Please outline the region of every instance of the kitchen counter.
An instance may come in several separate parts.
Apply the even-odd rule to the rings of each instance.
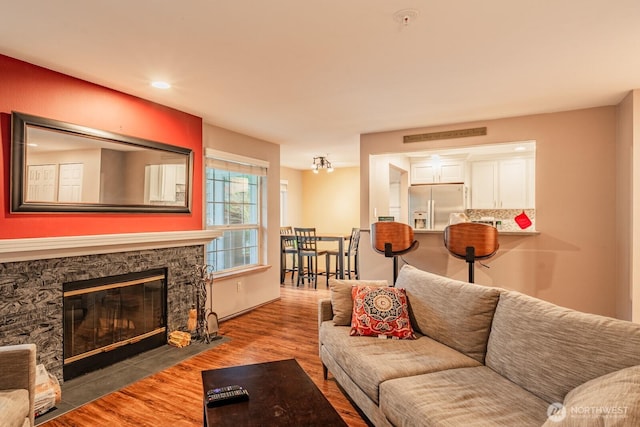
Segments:
[[[541,231],[532,230],[534,231],[524,230],[519,231],[517,230],[499,230],[499,235],[510,236],[508,235],[519,236],[533,236],[541,234]],[[444,230],[434,230],[414,229],[414,234],[418,235],[421,234],[442,234]],[[370,229],[359,229],[363,232],[370,232]]]
[[[530,236],[539,235],[541,231],[531,231],[525,230],[519,231],[515,231],[499,230],[499,235],[509,235],[526,236]],[[439,234],[443,233],[443,230],[434,230],[414,229],[414,234]]]

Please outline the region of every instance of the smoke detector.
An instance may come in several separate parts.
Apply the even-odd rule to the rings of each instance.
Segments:
[[[403,9],[395,12],[393,16],[395,21],[399,23],[403,26],[409,26],[412,22],[416,20],[418,16],[418,11],[414,9]]]

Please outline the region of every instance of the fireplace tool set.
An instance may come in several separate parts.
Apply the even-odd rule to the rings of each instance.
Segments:
[[[206,309],[207,293],[207,288],[213,284],[213,268],[208,265],[197,265],[195,268],[195,278],[194,282],[196,302],[190,311],[189,316],[188,329],[192,332],[193,338],[206,343],[222,338],[218,333],[219,328],[218,323],[218,315],[211,309]]]

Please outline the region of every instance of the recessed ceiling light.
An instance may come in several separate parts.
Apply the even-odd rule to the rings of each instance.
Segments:
[[[152,86],[159,89],[168,89],[172,86],[168,83],[163,81],[155,81],[151,83]]]

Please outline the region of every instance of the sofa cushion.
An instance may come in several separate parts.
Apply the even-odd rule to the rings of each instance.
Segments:
[[[509,291],[502,294],[496,310],[488,345],[486,364],[500,374],[550,403],[562,402],[568,392],[582,383],[620,369],[640,364],[640,324],[575,311],[515,292]]]
[[[480,365],[477,361],[427,337],[421,336],[414,340],[383,340],[373,337],[354,337],[349,335],[350,327],[334,326],[331,321],[326,321],[321,324],[319,333],[320,343],[324,351],[328,351],[345,372],[371,400],[378,404],[378,389],[381,382],[395,378],[421,374],[446,369]]]
[[[409,319],[406,292],[402,289],[382,287],[356,286],[352,288],[353,302],[353,312],[350,335],[355,336],[366,336],[389,337],[399,339],[416,339]]]
[[[531,394],[484,366],[446,370],[412,377],[389,380],[380,385],[380,408],[392,424],[398,426],[463,426],[467,427],[514,426],[540,426],[547,418],[548,403]]]
[[[563,410],[559,415],[558,419],[549,419],[543,427],[578,427],[603,426],[607,427],[622,426],[640,426],[640,366],[634,366],[605,375],[589,381],[568,392],[563,404]]]
[[[329,282],[331,303],[333,312],[333,321],[335,325],[342,326],[347,326],[351,325],[353,308],[352,291],[352,286],[388,286],[387,280],[352,280],[330,279]]]
[[[15,389],[11,390],[4,390],[0,391],[0,416],[2,420],[1,426],[6,427],[19,427],[24,425],[26,418],[28,421],[29,413],[29,404],[30,404],[28,391],[25,389]]]
[[[459,351],[483,364],[491,324],[495,308],[499,298],[500,290],[450,279],[420,270],[409,265],[404,265],[400,271],[396,283],[396,287],[406,289],[411,320],[415,330]]]

